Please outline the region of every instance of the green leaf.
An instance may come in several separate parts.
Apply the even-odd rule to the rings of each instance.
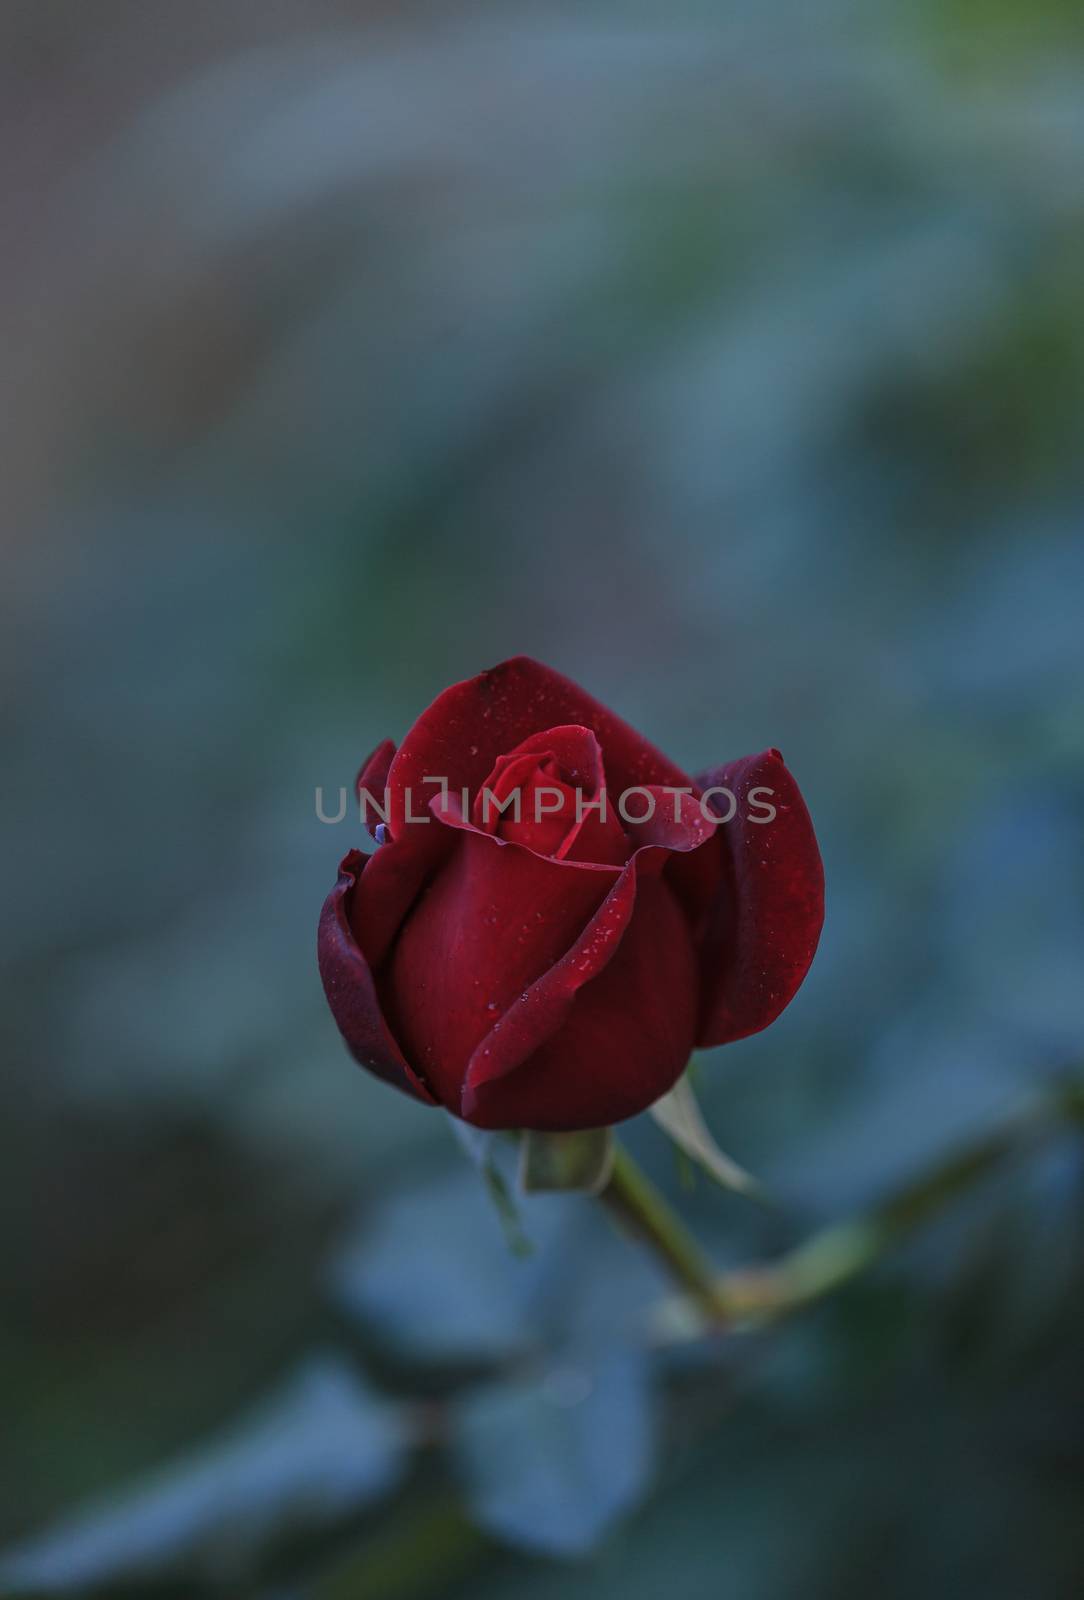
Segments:
[[[613,1347],[639,1341],[659,1292],[658,1270],[646,1253],[628,1248],[601,1207],[577,1193],[522,1196],[518,1203],[534,1248],[528,1261],[510,1262],[497,1220],[475,1172],[462,1163],[441,1177],[390,1190],[375,1204],[368,1200],[330,1262],[325,1282],[333,1303],[402,1367],[442,1371],[492,1366],[519,1367],[536,1355],[541,1341]]]
[[[472,1514],[479,1525],[511,1545],[552,1556],[577,1557],[592,1550],[645,1493],[654,1459],[654,1431],[646,1358],[643,1352],[611,1351],[604,1354],[570,1355],[566,1362],[469,1391],[451,1411],[451,1450]]]
[[[520,1153],[520,1184],[526,1193],[576,1191],[597,1194],[606,1186],[612,1170],[614,1155],[613,1133],[609,1127],[569,1133],[546,1133],[527,1131],[523,1132]]]
[[[704,1119],[687,1074],[671,1090],[651,1107],[651,1116],[683,1154],[695,1162],[723,1187],[762,1200],[766,1197],[758,1181],[718,1147]]]
[[[403,1477],[410,1440],[406,1420],[393,1404],[368,1389],[354,1371],[334,1354],[318,1354],[240,1423],[128,1492],[80,1512],[0,1558],[0,1591],[46,1596],[120,1591],[147,1596],[162,1589],[170,1593],[244,1592],[280,1553],[311,1538],[332,1535],[355,1522],[359,1511],[387,1495]]]

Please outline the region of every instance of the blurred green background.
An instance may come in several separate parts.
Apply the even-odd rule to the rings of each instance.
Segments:
[[[826,935],[807,986],[769,1033],[704,1057],[699,1093],[720,1143],[769,1182],[784,1203],[768,1214],[700,1183],[689,1191],[649,1122],[627,1138],[725,1265],[766,1257],[935,1162],[1084,1057],[1084,457],[1084,12],[1058,0],[420,6],[302,0],[9,0],[2,10],[2,552],[3,895],[0,1530],[7,1593],[224,1594],[278,1600],[582,1600],[857,1600],[864,1596],[1074,1600],[1084,1588],[1084,1165],[1071,1133],[998,1172],[859,1284],[769,1335],[661,1357],[643,1350],[642,1310],[665,1286],[582,1202],[534,1201],[523,1219],[535,1254],[515,1260],[446,1121],[353,1067],[326,1011],[314,964],[315,917],[357,823],[322,827],[313,810],[447,683],[525,651],[576,677],[692,771],[777,744],[806,792],[826,856]]]

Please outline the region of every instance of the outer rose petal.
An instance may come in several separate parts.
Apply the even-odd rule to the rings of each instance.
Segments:
[[[366,793],[379,803],[382,813],[390,766],[397,750],[392,740],[386,739],[379,744],[362,765],[355,781],[355,792],[361,802],[363,823],[372,836],[376,838],[376,829],[382,819],[364,797]]]
[[[453,790],[468,787],[473,795],[487,779],[500,756],[512,751],[530,736],[557,725],[574,724],[592,729],[601,744],[609,787],[615,799],[626,788],[641,784],[688,786],[691,780],[632,728],[567,678],[530,658],[521,655],[445,690],[415,722],[391,764],[389,826],[395,838],[406,824],[407,789],[411,791],[411,812],[418,817],[435,789],[423,779],[445,777]]]
[[[405,922],[380,978],[382,999],[403,1046],[447,1108],[459,1112],[464,1079],[474,1049],[530,986],[566,955],[619,877],[617,868],[552,861],[514,843],[506,843],[461,821],[454,825],[432,824],[455,844],[440,870],[432,877]]]
[[[464,1093],[463,1116],[484,1128],[527,1127],[552,1132],[609,1125],[641,1112],[671,1088],[684,1069],[693,1046],[698,1002],[697,962],[687,923],[658,867],[654,850],[643,850],[629,863],[594,919],[565,958],[545,972],[475,1050]]]
[[[365,872],[354,893],[349,908],[349,920],[357,942],[374,972],[379,970],[413,905],[455,843],[447,829],[432,822],[428,826],[410,827],[400,839],[387,842],[368,858]]]
[[[639,814],[626,824],[635,845],[655,845],[684,853],[693,852],[712,839],[717,830],[717,824],[712,816],[706,815],[698,799],[691,794],[676,794],[655,786],[644,786],[653,803],[652,813],[648,818]],[[635,806],[641,814],[645,807],[645,796],[636,795]],[[628,810],[633,811],[631,796],[625,805]]]
[[[737,815],[716,830],[725,870],[701,939],[704,998],[697,1038],[698,1046],[720,1045],[754,1034],[769,1025],[787,1006],[802,983],[816,950],[824,917],[824,872],[811,820],[798,788],[777,750],[769,750],[700,775],[695,782],[701,791],[714,787],[728,788],[739,800]],[[761,823],[748,821],[747,795],[758,786],[774,791],[765,801],[777,807],[776,819]],[[725,814],[726,801],[719,797],[720,816]]]
[[[431,1105],[436,1100],[407,1063],[383,1016],[371,972],[350,927],[350,909],[354,890],[368,863],[375,860],[354,849],[342,861],[337,884],[326,900],[321,916],[318,935],[319,970],[332,1014],[353,1055],[362,1065],[401,1090]]]

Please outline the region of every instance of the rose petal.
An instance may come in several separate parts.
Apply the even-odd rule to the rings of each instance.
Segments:
[[[635,846],[654,845],[681,852],[697,850],[715,835],[717,824],[713,816],[706,815],[696,795],[654,785],[643,785],[638,793],[626,797],[623,819]],[[652,802],[651,813],[647,814],[647,796]]]
[[[563,841],[558,854],[562,859],[588,864],[622,865],[634,851],[635,845],[621,824],[608,793],[605,789],[596,798],[598,804],[584,800],[582,818],[575,822]]]
[[[387,842],[371,857],[353,895],[349,913],[352,930],[359,945],[374,972],[378,971],[410,910],[427,880],[431,878],[454,845],[446,829],[431,821],[426,827],[410,827],[401,838]]]
[[[498,833],[480,827],[464,813],[461,794],[448,790],[433,796],[429,803],[433,817],[452,829],[492,838],[499,844],[514,844],[545,861],[611,873],[624,864],[632,847],[627,837],[615,820],[613,808],[609,806],[604,820],[598,811],[586,808],[583,829],[572,828],[570,847],[566,853],[553,854],[543,849],[535,849],[529,841],[533,838],[544,845],[548,836],[512,828],[510,838],[507,832]],[[530,806],[529,786],[525,784],[523,806]],[[661,853],[652,852],[661,856],[658,862],[652,864],[650,870],[662,870]],[[561,846],[562,852],[569,841],[566,837]],[[585,853],[582,859],[579,853],[581,847]]]
[[[654,815],[639,822],[626,823],[629,834],[638,844],[649,843],[662,846],[673,852],[665,862],[665,875],[685,913],[695,940],[704,930],[708,911],[713,907],[724,875],[718,826],[702,805],[698,796],[648,785],[656,803]],[[643,804],[642,797],[628,802],[627,809]]]
[[[447,832],[456,845],[423,891],[404,924],[379,981],[385,1007],[405,1050],[446,1105],[458,1110],[462,1085],[475,1047],[531,984],[563,958],[606,896],[619,873],[616,868],[553,861],[479,831],[446,808]],[[454,808],[456,798],[449,794],[445,807]],[[433,802],[434,812],[442,806],[439,795]]]
[[[528,738],[509,754],[499,757],[490,776],[474,798],[472,820],[485,831],[524,845],[537,853],[561,859],[621,866],[634,849],[605,793],[605,775],[601,749],[592,730],[574,724],[547,729]],[[558,810],[553,803],[559,791],[563,802]],[[497,812],[497,804],[508,805],[504,812]]]
[[[498,758],[494,768],[499,771],[507,763],[527,755],[552,755],[562,769],[567,780],[587,793],[594,794],[606,782],[601,748],[592,729],[576,724],[549,726],[526,738],[513,750]]]
[[[642,870],[655,852],[643,851],[629,865],[576,945],[530,988],[473,1053],[464,1095],[463,1115],[475,1125],[488,1128],[519,1127],[559,1131],[608,1125],[641,1112],[672,1087],[687,1063],[693,1045],[698,1004],[698,964],[687,923],[664,878]]]
[[[444,691],[415,722],[395,757],[389,773],[391,833],[395,838],[406,824],[408,792],[416,816],[434,791],[423,779],[444,777],[452,789],[468,788],[472,794],[484,783],[500,756],[509,753],[529,737],[557,725],[578,725],[592,730],[602,747],[608,785],[614,795],[635,784],[689,785],[691,780],[633,729],[571,681],[529,657],[516,657]]]
[[[522,793],[538,766],[538,755],[532,752],[514,753],[500,757],[488,779],[475,795],[470,816],[471,822],[483,832],[500,836],[506,820],[516,821],[515,794],[520,796],[518,810],[522,814]]]
[[[513,806],[506,812],[496,831],[497,836],[506,842],[518,843],[545,857],[560,858],[565,854],[564,847],[576,826],[576,796],[573,788],[562,780],[555,762],[532,755],[527,758],[532,764],[519,787],[520,800],[518,817]]]
[[[332,1014],[353,1055],[364,1066],[384,1080],[425,1103],[436,1103],[433,1096],[408,1064],[383,1015],[371,971],[350,927],[351,900],[357,884],[376,857],[367,857],[355,849],[346,856],[340,866],[338,882],[324,904],[318,931],[318,957],[320,974]]]
[[[733,820],[720,823],[718,830],[724,871],[702,940],[704,1000],[697,1041],[702,1047],[723,1044],[761,1031],[783,1011],[800,987],[816,951],[824,916],[823,868],[810,817],[797,786],[777,750],[769,750],[701,775],[696,781],[698,789],[726,788],[737,798],[738,808]],[[749,815],[761,815],[761,803],[777,808],[774,821],[752,822]],[[772,791],[750,805],[749,794],[759,788]],[[721,795],[715,802],[722,816],[729,807]]]
[[[389,771],[396,752],[394,742],[387,738],[379,744],[362,765],[355,781],[355,792],[361,804],[362,820],[363,824],[374,838],[379,838],[375,830],[384,821],[385,797]],[[379,813],[365,796],[370,796],[380,807]]]

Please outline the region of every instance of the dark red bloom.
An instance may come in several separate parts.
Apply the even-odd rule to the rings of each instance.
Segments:
[[[388,809],[377,853],[349,852],[320,917],[319,966],[332,1012],[356,1059],[389,1082],[480,1127],[566,1130],[611,1124],[645,1109],[674,1085],[695,1046],[719,1045],[760,1031],[788,1005],[810,966],[823,921],[823,874],[806,806],[778,751],[770,750],[691,779],[623,722],[566,678],[522,656],[447,689],[414,724],[397,753],[385,740],[358,775],[359,792]]]

